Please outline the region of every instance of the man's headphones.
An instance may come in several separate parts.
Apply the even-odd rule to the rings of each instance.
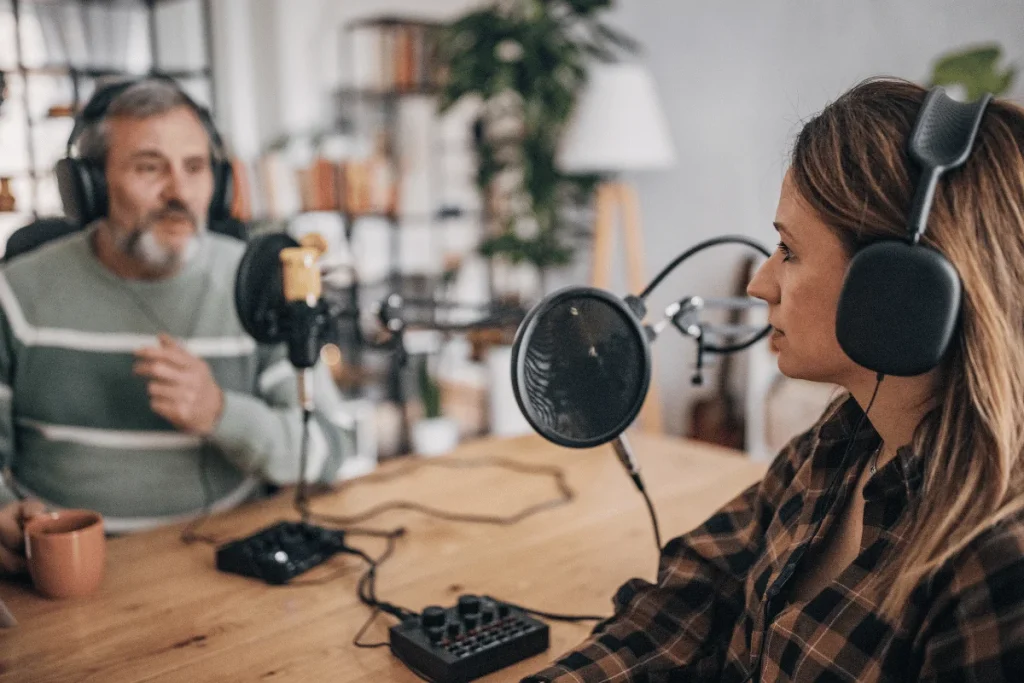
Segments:
[[[836,324],[837,338],[844,352],[859,365],[884,375],[909,376],[921,374],[937,366],[948,349],[956,329],[961,305],[962,285],[955,267],[936,250],[918,243],[925,229],[939,178],[945,171],[961,166],[969,157],[985,110],[992,97],[989,93],[973,103],[960,103],[948,97],[937,86],[928,93],[912,130],[908,146],[909,156],[920,166],[920,174],[908,219],[908,236],[906,240],[884,240],[870,245],[855,254],[848,267],[838,305]]]
[[[121,94],[133,86],[145,80],[158,80],[169,83],[181,94],[188,105],[195,111],[209,138],[211,150],[211,166],[214,183],[207,219],[211,224],[230,217],[232,200],[232,169],[221,138],[207,109],[196,102],[171,78],[163,76],[150,76],[145,78],[117,82],[97,89],[76,119],[67,143],[66,157],[56,163],[55,172],[64,209],[67,216],[82,225],[86,225],[99,218],[106,216],[108,211],[108,197],[104,164],[72,156],[72,147],[84,130],[102,120],[113,101]]]

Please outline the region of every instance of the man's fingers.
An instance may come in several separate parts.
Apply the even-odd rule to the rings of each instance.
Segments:
[[[163,350],[178,363],[186,366],[194,363],[197,358],[192,354],[188,350],[184,345],[168,335],[161,334],[159,337],[162,351]]]
[[[25,571],[26,567],[26,562],[24,557],[0,545],[0,574],[16,574]]]
[[[140,361],[135,363],[133,370],[137,375],[158,381],[175,384],[179,384],[184,382],[187,376],[186,372],[177,364],[164,360],[153,360],[151,361]]]
[[[165,333],[160,333],[157,338],[159,343],[161,347],[166,348],[178,348],[179,344],[172,336]]]
[[[154,363],[158,362],[184,368],[191,364],[189,357],[163,347],[153,347],[151,348],[140,349],[135,352],[136,359],[136,363]]]
[[[184,423],[185,419],[182,402],[178,400],[159,398],[155,398],[150,400],[151,409],[157,414],[166,419],[174,425],[179,426]]]
[[[152,381],[147,386],[147,391],[151,400],[158,399],[174,402],[188,401],[188,393],[180,384],[158,381]]]
[[[159,345],[137,349],[135,354],[138,359],[146,361],[166,361],[184,368],[193,365],[198,358],[191,354],[183,344],[166,334],[159,334],[158,339]]]
[[[21,524],[23,524],[36,515],[44,514],[46,511],[46,507],[41,501],[34,499],[27,499],[22,501],[20,507],[20,516],[19,520]]]

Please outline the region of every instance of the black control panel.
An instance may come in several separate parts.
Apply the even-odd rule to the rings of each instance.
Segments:
[[[218,570],[258,578],[270,584],[283,584],[318,565],[345,549],[343,530],[333,530],[302,522],[282,521],[258,531],[250,536],[219,546],[216,551],[216,566]]]
[[[425,608],[419,617],[407,620],[390,628],[390,646],[395,655],[422,676],[438,683],[458,683],[473,680],[543,652],[549,648],[549,629],[547,625],[531,617],[518,608],[486,597],[462,595],[455,606],[448,608],[433,606]]]

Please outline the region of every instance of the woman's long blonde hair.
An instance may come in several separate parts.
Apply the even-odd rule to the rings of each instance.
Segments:
[[[1024,108],[995,99],[985,113],[973,151],[965,165],[940,179],[922,242],[942,253],[956,268],[964,286],[957,338],[943,362],[944,382],[937,406],[927,414],[915,432],[912,447],[924,457],[923,489],[913,501],[904,546],[897,549],[883,585],[891,586],[882,603],[883,611],[891,616],[905,603],[915,586],[989,527],[1024,509]],[[843,241],[851,255],[866,244],[879,239],[904,236],[918,171],[907,155],[907,140],[927,91],[912,83],[893,79],[875,79],[861,83],[828,106],[804,126],[795,143],[792,158],[793,177],[800,194]]]

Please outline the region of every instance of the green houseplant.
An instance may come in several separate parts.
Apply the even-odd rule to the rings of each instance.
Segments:
[[[613,61],[619,53],[636,51],[636,43],[600,20],[600,14],[611,7],[613,0],[500,0],[489,6],[466,14],[442,30],[439,49],[445,73],[441,102],[442,113],[464,98],[475,97],[481,104],[473,135],[478,164],[476,183],[485,199],[491,230],[479,249],[485,257],[502,257],[513,264],[532,263],[543,275],[545,268],[567,264],[573,255],[566,236],[575,226],[571,209],[585,205],[592,193],[598,178],[563,175],[554,165],[558,139],[571,113],[577,94],[586,79],[588,61],[595,59]]]
[[[428,357],[424,356],[419,364],[418,371],[418,380],[420,392],[420,397],[423,405],[424,415],[425,419],[433,419],[441,416],[441,403],[440,388],[438,383],[432,376],[429,369]]]
[[[442,416],[440,385],[429,370],[429,356],[423,354],[417,367],[418,381],[423,410],[423,418],[417,421],[413,426],[411,435],[413,451],[418,455],[427,456],[439,455],[451,451],[459,442],[459,426],[456,420]]]
[[[937,59],[933,66],[930,85],[961,86],[967,99],[973,101],[988,91],[997,97],[1011,90],[1018,69],[1012,64],[1002,69],[998,64],[1002,56],[1002,48],[997,44],[984,44],[965,48],[944,54]]]

